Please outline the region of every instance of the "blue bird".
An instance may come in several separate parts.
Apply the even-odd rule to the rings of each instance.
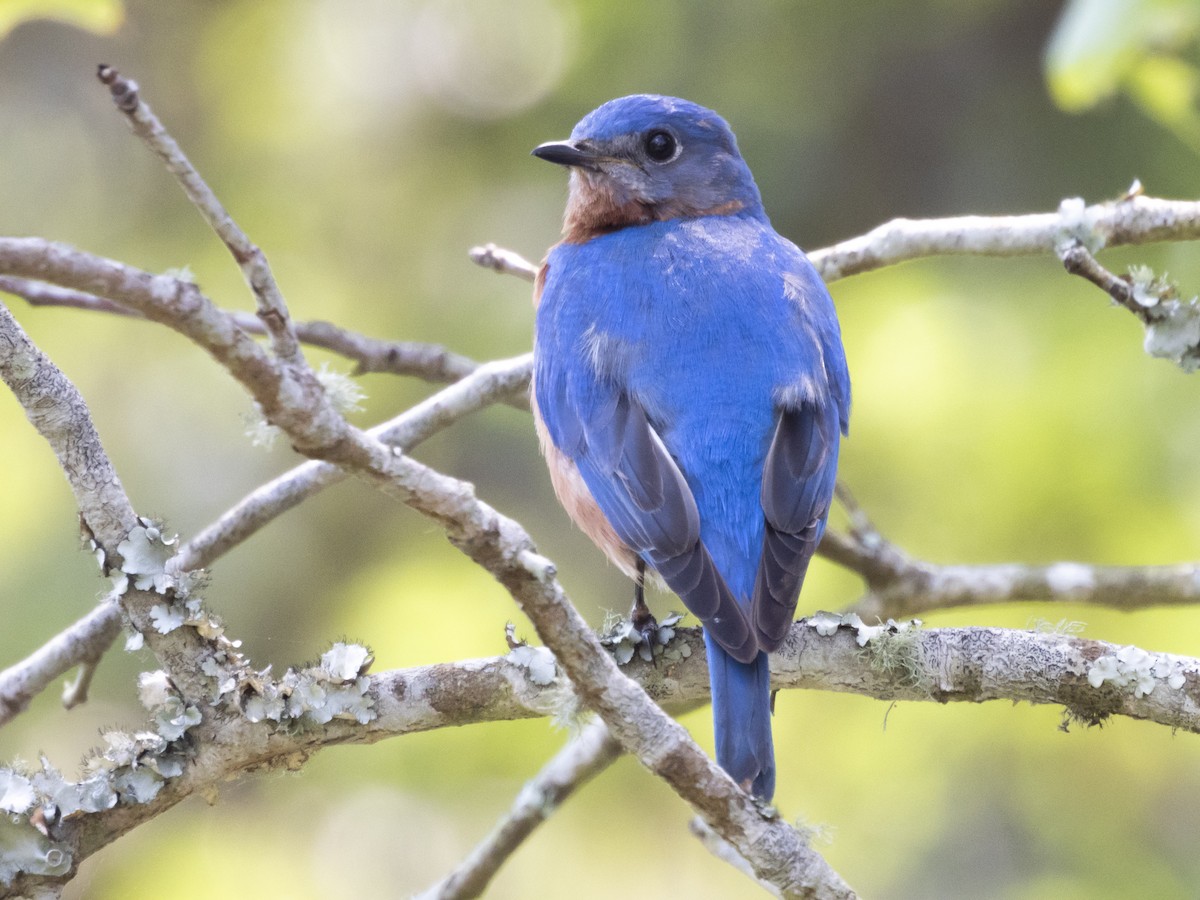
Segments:
[[[541,144],[532,154],[571,169],[563,240],[551,249],[537,276],[533,407],[539,437],[556,493],[573,521],[636,583],[634,620],[653,623],[642,597],[643,573],[657,574],[704,626],[718,763],[747,791],[770,801],[775,781],[768,655],[785,641],[808,565],[823,534],[834,489],[840,437],[849,428],[850,384],[838,323],[829,293],[803,252],[773,230],[730,126],[715,112],[682,99],[637,94],[610,101],[582,118],[567,141]]]

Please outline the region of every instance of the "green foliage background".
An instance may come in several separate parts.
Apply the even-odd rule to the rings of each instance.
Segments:
[[[0,0],[0,155],[0,233],[51,237],[155,271],[187,264],[208,294],[229,307],[251,307],[237,270],[156,161],[131,136],[92,73],[104,61],[130,75],[273,265],[297,319],[323,318],[376,336],[440,342],[481,359],[527,351],[532,313],[525,284],[471,267],[465,250],[491,240],[537,258],[557,239],[564,175],[527,157],[601,101],[637,90],[680,94],[718,109],[733,123],[777,228],[808,248],[850,237],[892,217],[1047,211],[1067,196],[1116,197],[1138,176],[1153,195],[1196,197],[1195,4],[1146,0],[1023,0],[602,3],[597,0],[340,0],[104,3]],[[1198,382],[1143,354],[1137,322],[1050,259],[919,262],[834,284],[857,393],[843,476],[885,533],[913,554],[939,562],[1046,561],[1146,564],[1196,559],[1200,533]],[[883,704],[859,698],[790,691],[777,702],[782,813],[823,828],[822,852],[866,897],[1193,897],[1200,874],[1198,739],[1127,720],[1063,734],[1057,709]],[[297,776],[250,779],[227,787],[214,808],[190,801],[87,862],[69,897],[401,897],[442,875],[484,834],[524,782],[567,737],[542,721],[474,727],[322,753]],[[259,664],[310,660],[340,635],[370,643],[380,669],[500,653],[513,602],[420,517],[351,482],[304,505],[215,565],[208,599]],[[66,310],[34,310],[6,297],[26,328],[82,390],[136,507],[188,537],[295,457],[251,448],[243,433],[248,400],[212,362],[172,333],[148,324]],[[687,809],[628,759],[574,798],[503,870],[490,896],[756,896],[758,891],[687,836]],[[16,660],[87,610],[104,587],[77,539],[73,501],[53,458],[7,393],[0,395],[0,665]],[[525,523],[592,622],[627,604],[629,585],[571,528],[551,497],[527,416],[501,407],[423,445],[417,456],[477,484],[481,496]],[[151,659],[114,652],[101,667],[90,704],[65,714],[51,692],[0,734],[0,757],[48,755],[64,769],[97,740],[97,728],[139,722],[132,679]],[[928,623],[1030,627],[1037,619],[1086,621],[1085,635],[1200,657],[1200,611],[1113,612],[1077,607],[1027,605],[941,612]],[[1141,260],[1178,278],[1186,295],[1200,285],[1200,252],[1183,245],[1104,254],[1113,269]],[[364,425],[392,415],[430,390],[420,383],[367,375]],[[838,609],[857,596],[856,580],[824,563],[815,566],[800,607]],[[707,710],[684,721],[710,747]]]

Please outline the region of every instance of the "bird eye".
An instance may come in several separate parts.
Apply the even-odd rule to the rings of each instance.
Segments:
[[[678,142],[669,132],[658,130],[650,133],[646,136],[644,146],[647,157],[656,162],[662,163],[672,160],[678,153]]]

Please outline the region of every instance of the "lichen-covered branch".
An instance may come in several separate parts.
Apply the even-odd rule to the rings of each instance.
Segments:
[[[419,900],[457,900],[481,896],[493,877],[512,854],[576,789],[609,766],[621,754],[621,747],[601,720],[594,720],[581,729],[521,790],[511,808],[481,843],[477,845],[456,869],[435,885],[418,895]]]
[[[119,560],[117,547],[136,523],[136,516],[96,431],[85,401],[69,380],[31,341],[6,307],[0,304],[0,378],[14,394],[32,424],[53,450],[73,492],[82,522],[105,554]]]
[[[1067,271],[1084,278],[1104,290],[1114,301],[1137,317],[1146,328],[1144,347],[1149,355],[1170,360],[1189,374],[1200,366],[1200,302],[1195,298],[1185,302],[1176,297],[1176,286],[1144,266],[1131,267],[1128,276],[1118,276],[1106,269],[1079,240],[1070,240],[1059,247],[1059,255]]]
[[[22,406],[31,423],[51,446],[73,491],[85,533],[94,544],[103,574],[116,573],[122,580],[117,595],[134,628],[146,636],[156,657],[185,690],[197,687],[200,641],[193,631],[163,632],[155,626],[155,612],[163,605],[169,582],[172,590],[182,584],[179,571],[167,576],[167,560],[174,552],[151,523],[137,516],[101,443],[84,400],[69,379],[33,344],[5,306],[0,305],[0,376]],[[34,666],[42,678],[67,657],[56,648]],[[95,632],[84,628],[91,637],[86,647],[75,648],[81,662],[95,662]],[[17,699],[34,683],[33,679],[12,688]],[[68,629],[67,642],[75,640],[75,633]]]
[[[109,734],[109,746],[76,783],[52,771],[0,769],[8,812],[27,815],[40,807],[45,826],[43,858],[60,862],[61,871],[15,874],[6,887],[14,892],[64,875],[87,856],[191,794],[211,791],[233,775],[297,767],[322,746],[370,742],[413,732],[500,720],[570,713],[576,692],[546,649],[519,646],[503,656],[364,675],[371,659],[364,649],[337,645],[312,669],[289,673],[272,685],[263,673],[243,672],[226,693],[241,700],[193,718],[165,681],[145,676],[141,693],[157,731],[131,735]],[[887,701],[964,702],[1006,701],[1063,706],[1067,723],[1095,724],[1117,714],[1200,734],[1200,661],[1061,633],[979,628],[922,629],[909,623],[868,626],[856,617],[822,613],[797,622],[780,652],[771,656],[773,686],[779,689],[818,689],[854,693]],[[707,672],[700,629],[679,629],[665,654],[652,663],[635,657],[623,670],[668,709],[683,709],[708,698]],[[779,840],[764,826],[787,827],[756,812],[753,819],[732,818],[750,828],[747,835],[725,826],[716,830],[744,856],[753,858],[756,875],[781,888],[784,896],[822,895],[823,888],[798,886],[776,871],[763,872],[762,859],[774,844],[747,853],[746,840]],[[604,755],[591,746],[563,759],[562,779],[543,772],[534,784],[568,784]],[[520,831],[537,805],[531,792],[488,844],[502,845],[504,826]],[[671,729],[652,735],[662,741],[655,764],[666,769],[682,762]],[[322,706],[292,702],[319,696],[340,699],[337,714]],[[720,790],[702,771],[694,773],[704,785]],[[186,745],[173,742],[187,733]],[[202,750],[183,754],[183,746]]]

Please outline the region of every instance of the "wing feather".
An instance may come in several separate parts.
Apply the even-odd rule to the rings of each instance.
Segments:
[[[804,402],[797,408],[781,409],[765,463],[761,495],[765,521],[764,543],[751,604],[751,617],[758,644],[769,652],[781,646],[791,624],[807,568],[823,533],[833,492],[838,453],[838,413],[835,405]]]
[[[651,565],[725,650],[738,661],[752,662],[759,650],[748,616],[737,602],[700,537],[700,519],[695,500],[683,474],[635,399],[614,387],[593,380],[582,390],[544,385],[541,372],[537,379],[538,402],[556,445],[576,464],[586,486],[619,537]]]

